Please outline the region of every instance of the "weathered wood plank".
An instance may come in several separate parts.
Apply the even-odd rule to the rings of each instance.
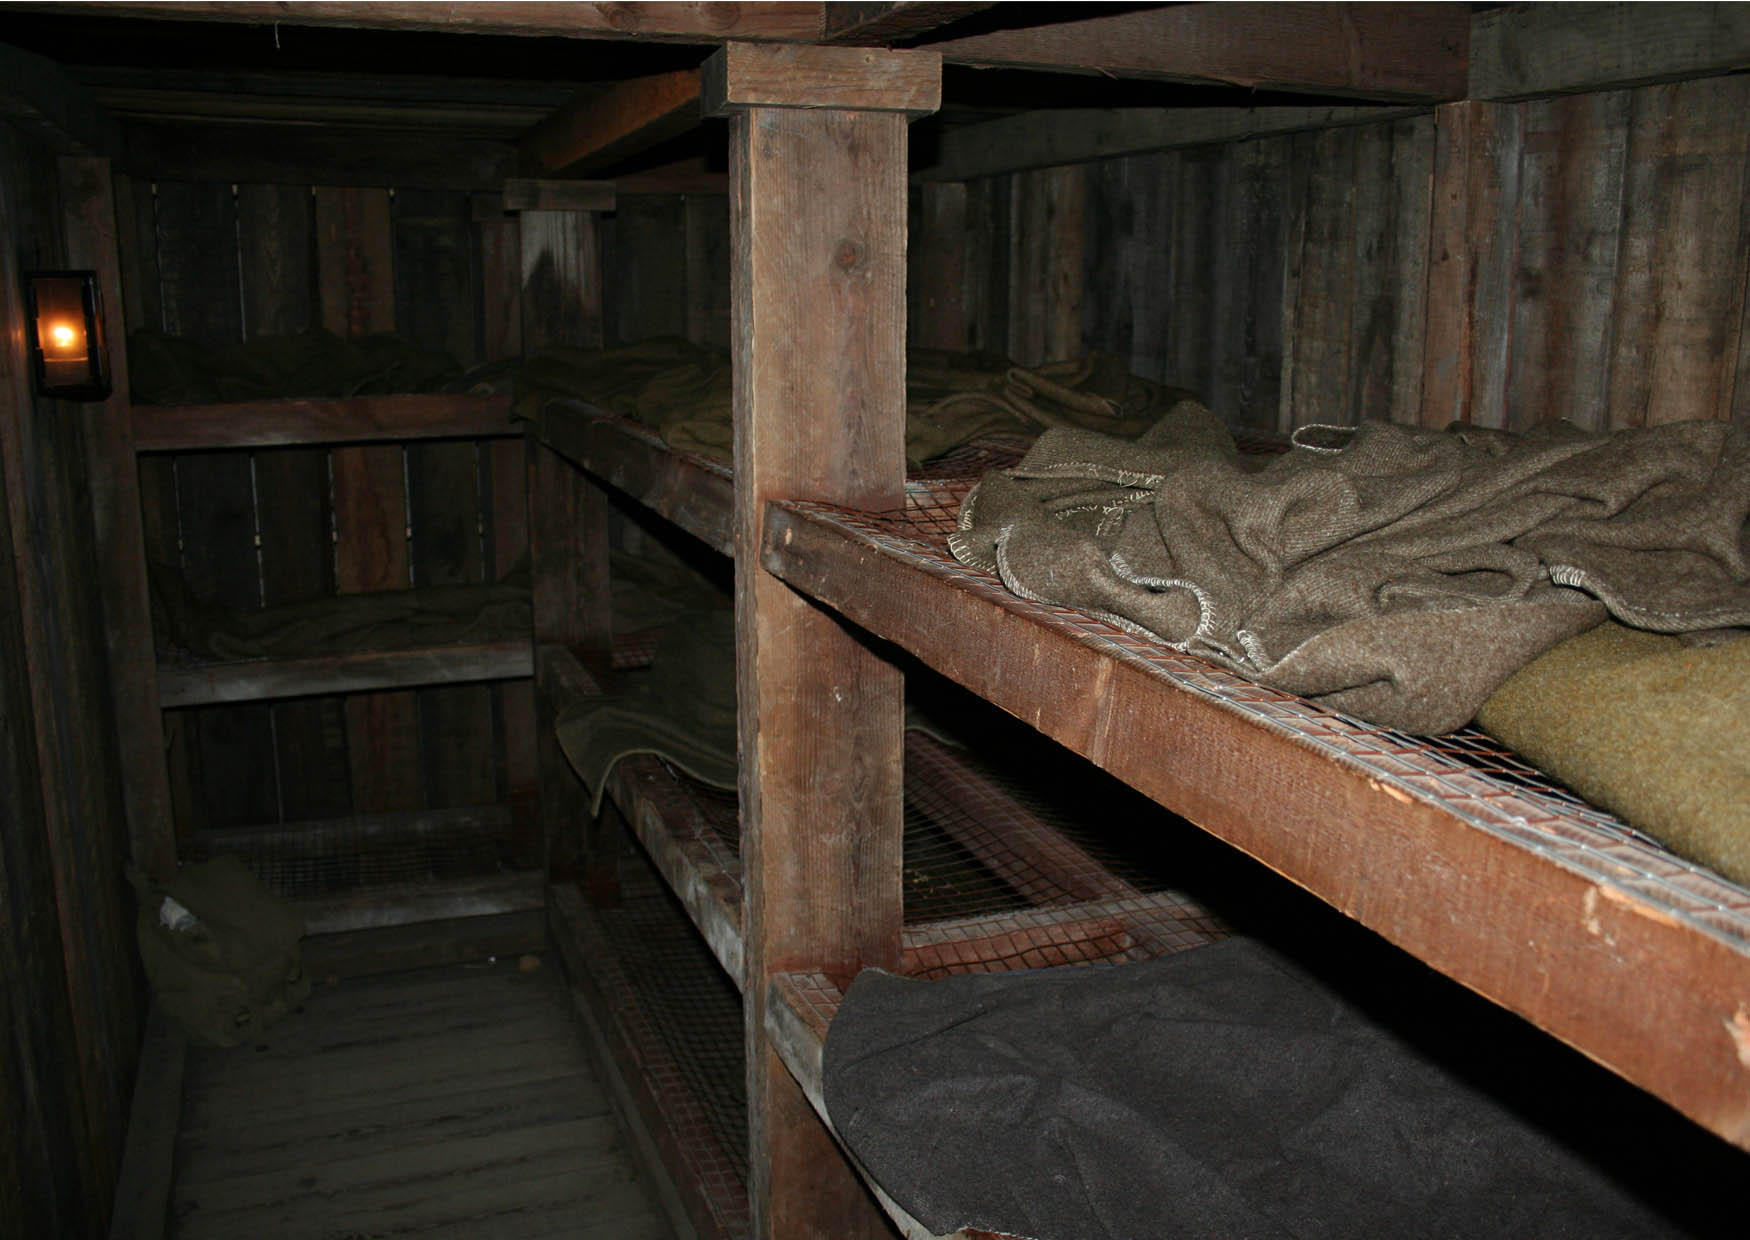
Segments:
[[[1008,354],[1023,366],[1078,357],[1085,351],[1082,336],[1085,273],[1083,258],[1086,204],[1086,170],[1069,167],[1018,174],[1013,180],[1010,268],[1014,297],[1010,309]]]
[[[1279,431],[1310,423],[1341,423],[1349,420],[1350,340],[1354,310],[1354,252],[1352,226],[1356,188],[1355,147],[1350,130],[1332,130],[1298,135],[1291,140],[1289,249],[1286,258],[1284,307],[1285,343]]]
[[[537,909],[306,937],[302,944],[304,967],[313,978],[326,979],[399,972],[449,964],[475,964],[495,959],[511,959],[544,950],[547,946],[545,909]]]
[[[1455,99],[1465,96],[1470,21],[1468,5],[1426,4],[1408,8],[1383,5],[1216,3],[1168,6],[947,39],[929,45],[949,63],[1058,70],[1190,82],[1224,82],[1251,88],[1293,90],[1380,99]]]
[[[1037,111],[949,129],[942,136],[934,160],[915,169],[914,180],[957,181],[1003,173],[1186,147],[1243,142],[1259,137],[1372,123],[1425,113],[1421,106],[1364,105],[1343,107],[1059,109]]]
[[[124,124],[127,168],[140,179],[366,188],[397,187],[466,191],[496,191],[516,170],[516,150],[510,143],[427,134],[414,136],[371,129],[342,129],[247,123],[198,125],[131,122]]]
[[[675,3],[580,3],[519,0],[507,3],[450,2],[440,12],[417,0],[277,0],[268,4],[234,0],[174,0],[164,3],[123,0],[119,3],[63,3],[38,5],[42,8],[168,19],[215,20],[250,23],[421,30],[544,37],[618,38],[692,42],[737,39],[813,40],[820,32],[820,11],[816,4],[753,2],[729,6],[685,0]]]
[[[1250,854],[1447,975],[1529,1019],[1730,1141],[1750,1147],[1750,1089],[1733,1040],[1719,1035],[1750,984],[1750,952],[1710,930],[1678,918],[1641,890],[1556,861],[1538,846],[1480,828],[1411,791],[1386,789],[1370,770],[1294,742],[1270,727],[1067,634],[1025,619],[1019,601],[955,587],[918,564],[899,559],[826,519],[775,506],[768,512],[763,561],[787,581],[1016,715],[1208,831]],[[1061,693],[1063,684],[1101,685],[1099,695]],[[1644,1003],[1621,1004],[1624,986],[1647,996]]]
[[[235,194],[232,185],[212,182],[159,182],[156,217],[165,331],[213,347],[239,342],[244,334]],[[176,514],[182,572],[196,598],[234,607],[257,607],[261,603],[253,470],[247,453],[217,451],[175,461]],[[190,749],[196,794],[202,803],[201,820],[218,826],[279,817],[271,714],[265,707],[227,709],[194,718]]]
[[[707,115],[721,115],[731,109],[755,107],[894,111],[917,117],[937,110],[941,100],[940,59],[932,52],[894,52],[876,49],[799,47],[731,42],[714,54],[701,69],[702,105]]]
[[[521,434],[510,418],[510,396],[483,396],[461,393],[437,393],[318,399],[297,398],[185,406],[137,406],[134,412],[137,452],[182,451],[459,438],[515,437]]]
[[[391,205],[389,191],[317,187],[315,193],[318,298],[322,325],[340,336],[353,336],[391,330],[395,324],[395,291]],[[334,450],[330,460],[336,543],[336,587],[343,594],[409,586],[404,457],[400,446],[381,445]],[[352,698],[346,705],[353,808],[362,814],[422,807],[417,700],[411,692]]]
[[[1512,287],[1513,232],[1518,223],[1512,208],[1517,190],[1522,113],[1517,106],[1475,102],[1442,106],[1436,116],[1427,308],[1420,424],[1438,429],[1456,420],[1487,426],[1503,426],[1511,316],[1506,312]]]
[[[612,232],[604,247],[608,257],[604,274],[604,298],[607,339],[615,343],[630,343],[658,336],[686,336],[688,327],[688,257],[685,201],[679,196],[642,196],[623,199],[610,225]]]
[[[424,686],[526,678],[533,674],[529,642],[519,636],[492,642],[387,651],[208,664],[166,664],[159,672],[158,691],[165,709],[229,703],[368,692]]]
[[[686,133],[701,123],[699,74],[694,68],[620,81],[603,92],[588,92],[561,108],[523,135],[518,144],[524,162],[546,172],[570,171],[580,173],[607,166]]]
[[[164,734],[156,697],[155,662],[137,468],[130,432],[126,349],[117,338],[108,342],[114,392],[105,402],[76,405],[86,450],[106,640],[132,860],[145,871],[163,877],[173,872],[176,858],[173,812],[164,754]],[[97,271],[103,303],[112,307],[123,304],[115,199],[107,160],[64,156],[59,165],[69,264]]]
[[[705,65],[706,98],[730,109],[734,287],[737,660],[751,1161],[749,1194],[755,1234],[878,1235],[884,1226],[767,1041],[764,1015],[769,978],[803,964],[849,975],[862,965],[897,964],[901,920],[902,678],[899,670],[760,569],[756,559],[768,497],[805,495],[880,509],[898,507],[903,497],[906,109],[933,108],[941,85],[935,56],[863,53],[869,60],[845,60],[840,52],[785,50],[791,81],[745,81],[746,51],[731,47]],[[833,78],[832,102],[878,110],[850,111],[742,105],[787,101],[796,84]]]
[[[686,337],[696,344],[727,350],[730,339],[730,242],[729,211],[726,184],[723,195],[691,192],[684,197],[686,265]]]
[[[1509,100],[1565,92],[1603,90],[1663,80],[1728,72],[1750,65],[1750,14],[1739,5],[1690,3],[1650,6],[1619,3],[1575,3],[1558,5],[1508,4],[1477,13],[1472,22],[1468,97],[1481,100]]]
[[[885,2],[838,2],[822,3],[821,43],[880,44],[913,38],[964,17],[994,7],[989,2],[924,2],[920,0],[889,0]]]
[[[526,872],[501,874],[492,878],[424,881],[402,885],[374,887],[355,895],[305,897],[294,902],[310,934],[326,934],[378,927],[391,927],[430,921],[494,915],[541,907],[543,900],[540,875]]]
[[[167,1231],[179,1123],[181,1118],[186,1039],[154,1002],[147,1019],[129,1116],[127,1139],[115,1192],[108,1240],[161,1240]]]
[[[595,181],[512,178],[505,181],[502,196],[502,209],[506,212],[541,211],[611,211],[615,209],[617,190],[614,181]]]
[[[531,352],[550,345],[599,348],[604,340],[600,246],[596,216],[589,212],[534,210],[521,213],[522,292],[521,317],[524,349]]]
[[[1746,132],[1741,118],[1750,104],[1750,78],[1728,77],[1648,87],[1632,92],[1608,396],[1610,428],[1728,416],[1735,380],[1738,319],[1743,307],[1743,192],[1746,162]]]

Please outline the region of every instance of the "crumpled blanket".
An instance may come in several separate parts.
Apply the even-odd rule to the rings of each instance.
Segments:
[[[182,651],[201,658],[236,660],[307,656],[492,641],[529,636],[530,593],[526,570],[491,586],[440,586],[329,597],[252,610],[206,604],[194,598],[180,572],[162,565],[147,565],[156,638],[161,649]]]
[[[1750,624],[1750,433],[1725,422],[1688,422],[1599,434],[1552,421],[1520,435],[1466,426],[1435,432],[1381,422],[1350,428],[1301,428],[1293,451],[1261,465],[1241,458],[1227,429],[1202,406],[1185,401],[1136,441],[1072,428],[1046,432],[1017,467],[991,473],[967,496],[949,546],[960,561],[996,573],[1017,595],[1083,610],[1229,667],[1255,680],[1402,731],[1435,735],[1460,727],[1508,676],[1542,652],[1612,615],[1637,628],[1677,632]]]
[[[1568,786],[1688,858],[1750,886],[1750,633],[1707,634],[1697,643],[1606,623],[1557,646],[1517,672],[1480,707],[1477,725]]]
[[[970,1227],[1044,1240],[1143,1240],[1150,1237],[1244,1237],[1254,1240],[1381,1237],[1541,1239],[1697,1235],[1660,1213],[1566,1141],[1590,1141],[1607,1160],[1672,1165],[1691,1190],[1703,1169],[1674,1159],[1627,1086],[1606,1095],[1566,1053],[1484,1005],[1444,1002],[1404,1030],[1257,942],[1236,938],[1141,964],[913,980],[868,970],[852,983],[824,1042],[824,1094],[834,1130],[888,1193],[934,1234]],[[1710,1168],[1725,1177],[1713,1199],[1730,1201],[1737,1152],[1696,1132],[1687,1154],[1721,1147]],[[1529,1102],[1543,1117],[1517,1116],[1512,1099],[1542,1090],[1562,1100],[1560,1137],[1538,1126],[1552,1109],[1541,1094]],[[1417,979],[1398,967],[1395,1014],[1418,993]],[[1705,1234],[1737,1234],[1736,1218]]]
[[[912,349],[907,358],[907,455],[914,465],[981,438],[1032,438],[1049,427],[1081,426],[1123,435],[1140,434],[1186,393],[1133,376],[1117,358],[1102,355],[1026,369],[995,355]],[[598,350],[550,349],[528,359],[520,379],[517,411],[532,418],[548,396],[569,396],[652,426],[671,447],[729,463],[732,455],[732,382],[729,356],[676,338],[655,338],[635,344]]]

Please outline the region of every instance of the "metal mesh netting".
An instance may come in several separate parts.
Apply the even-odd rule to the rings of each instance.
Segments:
[[[223,829],[197,833],[183,848],[184,860],[199,861],[221,852],[238,856],[269,889],[291,900],[375,888],[400,888],[486,878],[536,869],[539,855],[536,840],[514,831],[508,809],[488,807],[474,810],[291,824],[279,827]]]
[[[908,485],[907,509],[891,514],[864,513],[823,504],[797,503],[796,510],[827,522],[950,585],[990,601],[1187,691],[1204,696],[1363,771],[1386,787],[1431,802],[1475,826],[1616,887],[1629,889],[1681,920],[1750,950],[1750,893],[1702,866],[1683,860],[1612,815],[1594,807],[1473,727],[1439,738],[1413,736],[1372,725],[1252,681],[1216,665],[1074,611],[1016,598],[990,575],[957,563],[946,549],[946,535],[956,527],[961,501],[977,479],[969,475],[915,480]]]

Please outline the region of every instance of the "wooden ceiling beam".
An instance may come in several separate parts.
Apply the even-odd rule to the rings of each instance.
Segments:
[[[940,2],[936,0],[892,0],[875,3],[841,2],[822,3],[821,42],[836,44],[886,44],[918,36],[965,16],[994,7],[991,2],[976,3]]]
[[[1097,109],[1038,111],[945,130],[940,137],[935,160],[913,171],[915,181],[958,181],[1030,169],[1086,162],[1115,156],[1237,141],[1268,135],[1372,123],[1430,111],[1428,104],[1319,106]]]
[[[11,121],[38,135],[60,154],[111,156],[120,149],[120,130],[112,118],[52,60],[0,43],[0,118]]]
[[[1462,98],[1466,92],[1470,18],[1467,4],[1215,3],[1175,5],[923,43],[950,64],[1052,70],[1193,83],[1227,83],[1251,88],[1319,93],[1394,101],[1429,101]]]
[[[702,123],[699,71],[692,68],[619,82],[604,94],[581,95],[526,132],[518,143],[525,170],[536,173],[581,172],[605,167],[690,131]]]
[[[14,8],[78,13],[96,16],[221,21],[258,25],[273,24],[419,30],[518,36],[612,38],[681,42],[718,42],[728,40],[814,41],[822,28],[819,3],[666,3],[476,2],[422,3],[415,0],[268,0],[259,3],[246,0],[66,0],[60,3],[19,4]]]
[[[1557,5],[1509,5],[1478,13],[1473,23],[1470,98],[1505,101],[1558,93],[1613,89],[1678,78],[1722,73],[1750,67],[1750,6],[1735,4],[1675,4],[1578,3]]]

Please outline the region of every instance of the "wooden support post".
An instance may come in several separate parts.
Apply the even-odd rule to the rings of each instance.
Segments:
[[[96,270],[110,322],[113,394],[103,402],[76,406],[86,450],[99,567],[103,578],[102,601],[131,851],[135,864],[161,881],[176,871],[176,846],[148,598],[138,473],[130,431],[126,351],[122,344],[122,292],[114,197],[107,158],[63,157],[60,162],[61,187],[68,228],[68,259],[72,266]]]
[[[736,589],[741,818],[745,881],[746,1025],[749,1062],[750,1198],[755,1236],[886,1235],[885,1223],[767,1040],[764,1017],[769,979],[783,971],[816,968],[847,979],[863,966],[897,967],[901,959],[902,674],[836,620],[762,570],[758,555],[765,504],[777,497],[814,498],[881,510],[903,503],[907,117],[932,112],[939,102],[940,64],[934,54],[730,44],[708,61],[702,73],[706,108],[731,117],[732,329],[735,371]]]

